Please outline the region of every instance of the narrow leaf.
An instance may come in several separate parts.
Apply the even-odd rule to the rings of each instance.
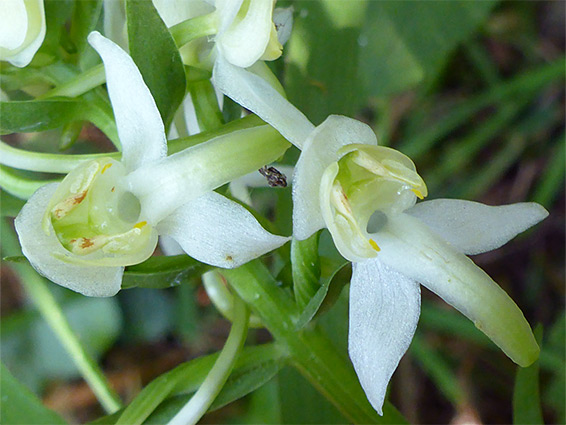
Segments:
[[[0,364],[0,380],[2,399],[0,411],[0,416],[3,424],[67,424],[59,415],[43,406],[40,400],[33,394],[13,376],[3,364]]]
[[[318,252],[318,245],[320,233],[319,231],[307,239],[301,241],[293,238],[291,244],[291,257],[293,280],[293,286],[295,298],[300,308],[304,308],[309,302],[321,287],[319,280],[321,271],[320,268],[320,262]]]
[[[77,115],[85,106],[81,101],[75,100],[45,100],[41,101],[18,101],[0,102],[0,114],[2,118],[0,126],[0,134],[6,134],[20,132],[35,132],[47,130],[63,126],[66,123],[74,120]]]
[[[200,275],[212,267],[202,263],[186,255],[179,255],[177,256],[157,256],[151,257],[142,263],[132,266],[126,268],[122,282],[122,289],[126,289],[135,287],[154,288],[166,288],[176,286],[184,282],[187,282],[190,277]]]
[[[153,5],[152,1],[132,0],[126,0],[126,9],[130,53],[141,73],[143,78],[154,98],[166,128],[168,128],[178,107],[181,103],[185,94],[186,84],[184,67],[177,47],[169,31]]]

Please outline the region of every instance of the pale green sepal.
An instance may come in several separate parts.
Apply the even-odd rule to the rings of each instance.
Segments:
[[[27,66],[31,61],[35,54],[42,44],[46,33],[46,25],[44,7],[44,0],[2,0],[2,12],[0,15],[0,60],[7,61],[13,65],[21,68]]]
[[[531,202],[518,203],[509,205],[491,206],[472,201],[449,199],[438,199],[419,203],[406,212],[411,215],[418,218],[426,224],[435,232],[447,241],[456,249],[465,254],[472,255],[497,249],[519,234],[543,220],[548,216],[548,212],[541,205]]]
[[[42,221],[48,205],[57,188],[58,184],[49,184],[39,189],[24,206],[15,221],[15,225],[19,238],[23,253],[28,259],[33,267],[42,275],[57,284],[87,296],[105,297],[114,295],[120,290],[122,275],[125,268],[120,266],[108,267],[75,264],[78,256],[64,249],[57,238],[52,227],[48,229],[50,233],[46,233],[42,226]]]
[[[340,159],[339,149],[343,146],[356,143],[358,144],[377,145],[377,139],[370,127],[363,123],[343,116],[331,115],[309,135],[304,144],[304,148],[297,163],[293,180],[293,235],[300,240],[306,239],[316,231],[326,226],[321,210],[320,201],[321,180],[327,166]]]
[[[302,148],[305,141],[314,128],[313,124],[307,119],[305,115],[289,102],[275,89],[267,82],[260,77],[244,69],[234,66],[220,55],[215,63],[213,71],[213,80],[216,88],[242,106],[250,110],[279,131],[283,136],[297,147]]]
[[[160,16],[163,20],[167,27],[171,27],[183,21],[212,12],[214,8],[209,4],[202,0],[153,0],[153,3]]]
[[[529,325],[521,311],[510,297],[480,268],[474,264],[472,260],[456,250],[418,219],[407,214],[403,213],[384,217],[382,228],[373,235],[381,250],[378,255],[380,260],[392,269],[419,282],[438,295],[465,315],[516,363],[524,367],[529,365],[537,359],[540,351]]]
[[[108,91],[115,117],[119,137],[122,147],[122,162],[129,172],[141,166],[159,160],[167,155],[167,145],[164,126],[160,114],[153,98],[142,77],[140,72],[130,56],[116,44],[94,31],[88,35],[88,41],[99,54],[104,62]]]
[[[287,242],[290,238],[274,235],[263,229],[257,220],[242,206],[215,192],[210,192],[186,203],[158,224],[157,228],[160,234],[172,237],[182,248],[187,254],[201,262],[224,268],[234,268],[277,248]]]

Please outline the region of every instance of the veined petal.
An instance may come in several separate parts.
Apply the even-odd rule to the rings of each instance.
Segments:
[[[294,106],[282,96],[270,85],[260,77],[244,69],[232,65],[220,55],[215,63],[213,71],[213,80],[216,87],[227,96],[259,116],[276,129],[288,140],[301,149],[305,141],[314,128],[311,122]]]
[[[401,358],[407,350],[415,332],[420,314],[420,285],[413,280],[391,269],[379,261],[378,257],[357,263],[353,263],[353,272],[350,289],[349,325],[349,334],[348,338],[349,354],[361,384],[370,402],[381,416],[382,410],[388,383]]]
[[[59,184],[50,184],[38,189],[22,209],[15,221],[15,225],[23,252],[33,266],[41,275],[62,286],[87,296],[105,297],[115,295],[120,289],[124,267],[83,266],[68,262],[65,262],[65,258],[78,257],[65,249],[59,242],[49,220],[50,234],[46,234],[42,224],[46,209]]]
[[[186,253],[199,261],[219,267],[226,268],[235,268],[276,248],[287,242],[290,238],[274,235],[264,230],[252,214],[240,205],[214,192],[210,192],[188,202],[158,224],[157,228],[160,234],[168,235],[177,241]]]
[[[217,35],[216,42],[219,50],[221,54],[227,61],[236,66],[244,68],[251,66],[262,56],[265,51],[270,38],[271,30],[273,25],[271,16],[272,14],[273,3],[268,0],[249,0],[249,4],[245,17],[240,21],[234,20],[227,30]]]
[[[511,298],[480,268],[474,264],[472,260],[454,249],[419,220],[405,213],[387,216],[383,228],[372,236],[381,248],[378,257],[384,264],[414,280],[419,282],[438,295],[465,315],[516,363],[524,367],[529,365],[538,358],[539,348],[534,338],[530,327],[523,314]]]
[[[43,0],[12,0],[8,1],[3,1],[3,5],[11,4],[6,14],[2,10],[2,22],[0,22],[0,32],[12,32],[14,27],[18,28],[15,36],[7,35],[2,37],[0,44],[0,59],[9,61],[13,65],[19,67],[24,67],[28,65],[43,42],[46,32],[46,24]],[[24,32],[24,37],[22,40],[22,32]],[[26,10],[21,10],[23,5]]]
[[[108,90],[114,113],[123,153],[122,160],[128,171],[132,171],[144,164],[150,163],[166,156],[167,149],[164,126],[154,100],[133,60],[117,45],[97,32],[92,32],[88,37],[88,41],[99,54],[104,62]]]
[[[548,212],[540,205],[535,203],[521,203],[498,206],[490,206],[471,201],[448,199],[438,199],[419,203],[405,212],[422,221],[459,251],[469,255],[477,254],[499,248],[513,238],[544,219],[548,216]]]
[[[328,166],[339,159],[338,151],[342,146],[355,143],[359,143],[371,145],[377,145],[376,136],[369,126],[356,120],[341,116],[331,115],[311,133],[306,141],[302,152],[297,163],[293,180],[293,235],[300,240],[306,239],[316,231],[326,226],[320,209],[320,187],[323,174]]]

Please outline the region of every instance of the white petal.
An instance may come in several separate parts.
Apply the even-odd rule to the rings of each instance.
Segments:
[[[113,267],[83,266],[65,262],[55,256],[62,258],[78,257],[64,249],[58,240],[52,227],[48,236],[42,228],[43,217],[48,204],[58,185],[59,184],[50,184],[38,189],[22,209],[15,221],[15,225],[23,252],[33,266],[41,275],[62,286],[87,296],[105,297],[115,295],[120,289],[124,267]]]
[[[415,332],[420,314],[420,285],[413,280],[387,267],[376,258],[353,264],[353,272],[350,289],[349,332],[348,340],[349,354],[361,384],[370,402],[381,416],[382,410],[388,383],[401,358],[407,350]]]
[[[377,145],[376,136],[370,127],[359,121],[342,116],[331,115],[311,133],[306,143],[295,168],[295,174],[293,180],[293,235],[300,240],[306,239],[315,232],[325,226],[320,207],[319,197],[322,175],[328,166],[339,159],[338,151],[342,146],[355,143],[359,143],[371,145]]]
[[[539,349],[528,324],[521,311],[513,301],[486,273],[463,254],[454,249],[419,220],[407,214],[389,215],[383,228],[373,236],[381,250],[378,255],[379,260],[393,269],[419,282],[438,295],[465,315],[515,362],[522,366],[528,366],[538,357]]]
[[[114,113],[123,153],[122,160],[128,171],[132,171],[140,166],[157,160],[166,156],[167,149],[164,125],[154,100],[133,60],[117,45],[97,32],[92,32],[88,37],[88,41],[100,55],[104,63],[108,90]]]
[[[263,79],[252,73],[229,63],[219,55],[213,70],[213,80],[216,88],[245,108],[256,114],[276,129],[288,140],[296,146],[301,148],[314,127],[306,117]]]
[[[447,199],[438,199],[419,203],[406,212],[411,215],[420,219],[435,232],[446,240],[457,250],[468,255],[473,255],[499,248],[520,233],[533,226],[548,216],[548,212],[540,205],[535,203],[521,203],[498,206],[490,206],[471,201]]]
[[[199,261],[219,267],[226,268],[234,268],[277,248],[287,242],[290,238],[274,235],[264,230],[252,214],[240,205],[214,192],[210,192],[188,202],[158,224],[157,228],[160,234],[168,235],[177,241],[186,253]]]
[[[30,63],[37,51],[41,46],[45,37],[46,31],[46,24],[43,0],[28,0],[23,2],[26,8],[26,24],[21,22],[22,17],[17,11],[16,14],[20,22],[17,24],[24,26],[26,32],[24,42],[13,52],[5,51],[0,47],[0,55],[4,61],[5,54],[7,57],[5,59],[15,66],[20,67],[24,67]],[[0,31],[4,33],[4,22],[0,22]],[[15,39],[21,39],[19,34]],[[17,40],[13,39],[10,41],[14,42]],[[10,0],[9,3],[13,1],[15,0]]]
[[[10,50],[14,50],[21,46],[25,39],[28,27],[28,18],[24,1],[22,0],[3,0],[2,5],[2,12],[0,15],[0,48]]]
[[[218,14],[220,22],[219,21],[218,37],[225,33],[233,22],[241,7],[244,0],[217,0],[214,2]]]
[[[216,41],[219,50],[222,56],[228,61],[235,66],[245,68],[254,64],[264,53],[270,38],[271,29],[273,24],[271,19],[273,5],[271,1],[267,0],[250,0],[247,12],[244,18],[239,22],[233,22],[226,31],[218,35]]]

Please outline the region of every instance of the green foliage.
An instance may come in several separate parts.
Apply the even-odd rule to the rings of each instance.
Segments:
[[[300,308],[304,308],[315,294],[320,287],[319,279],[320,277],[320,262],[318,252],[318,243],[320,232],[317,232],[307,239],[302,241],[293,238],[291,242],[291,259],[293,279],[293,289],[296,301]]]
[[[24,425],[39,424],[48,424],[52,425],[59,424],[67,424],[62,418],[54,412],[44,407],[39,399],[34,395],[12,375],[4,365],[0,363],[0,391],[2,395],[2,401],[0,405],[0,416],[3,424],[20,424]]]
[[[125,271],[122,283],[122,289],[137,287],[150,288],[166,288],[176,286],[187,281],[191,277],[200,275],[211,267],[202,263],[186,255],[178,255],[176,256],[171,256],[151,257],[142,263],[133,266],[129,266]]]
[[[539,361],[537,360],[530,366],[526,368],[518,368],[515,383],[513,398],[513,424],[543,424],[544,422],[542,415],[540,394],[539,387]],[[542,342],[543,329],[540,324],[534,331],[539,346]]]
[[[186,84],[184,67],[179,52],[169,31],[153,5],[151,1],[126,0],[126,11],[130,53],[141,73],[154,98],[166,128],[168,128],[178,107],[181,103],[185,94]]]

